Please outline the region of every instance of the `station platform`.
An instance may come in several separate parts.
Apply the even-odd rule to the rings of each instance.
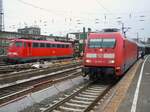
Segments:
[[[104,106],[100,111],[100,108],[97,112],[101,111],[99,112],[150,112],[150,55],[146,55],[144,59],[140,59],[129,69],[125,75],[114,88],[111,93],[109,98],[105,102]]]
[[[137,69],[135,76],[132,81],[123,100],[119,106],[117,110],[117,112],[150,112],[150,56],[146,56],[141,65],[142,66],[138,68],[140,69]]]

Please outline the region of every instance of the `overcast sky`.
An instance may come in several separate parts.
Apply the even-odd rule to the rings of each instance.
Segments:
[[[84,27],[88,28],[89,26],[93,31],[97,30],[100,30],[105,27],[114,27],[121,28],[121,24],[116,21],[122,21],[120,22],[124,23],[125,27],[129,27],[132,28],[128,31],[128,35],[132,38],[136,37],[138,32],[140,37],[150,37],[150,8],[149,3],[150,5],[150,0],[3,0],[4,15],[5,25],[5,30],[10,31],[17,31],[17,28],[22,28],[26,26],[31,27],[29,26],[34,26],[36,25],[40,27],[42,31],[42,34],[47,35],[51,34],[58,35],[64,35],[68,32],[82,31],[83,26]]]

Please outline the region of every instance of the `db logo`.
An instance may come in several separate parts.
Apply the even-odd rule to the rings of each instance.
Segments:
[[[103,58],[103,54],[98,54],[98,58]]]
[[[99,49],[100,52],[104,51],[102,50],[104,49]]]

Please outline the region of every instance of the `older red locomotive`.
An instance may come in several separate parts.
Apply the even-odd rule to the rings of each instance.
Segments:
[[[92,81],[94,78],[94,80],[102,76],[103,75],[111,75],[116,77],[121,76],[122,76],[125,71],[138,59],[138,47],[136,43],[125,38],[124,37],[120,32],[103,32],[99,33],[90,33],[87,39],[87,43],[86,43],[84,55],[83,60],[84,58],[83,66],[84,64],[83,71],[85,75],[89,75],[89,77]]]
[[[7,56],[7,61],[12,62],[26,62],[34,60],[55,59],[62,58],[66,58],[73,57],[73,50],[72,45],[71,43],[59,42],[43,40],[33,40],[19,39],[15,39],[14,41],[13,39],[8,49]]]

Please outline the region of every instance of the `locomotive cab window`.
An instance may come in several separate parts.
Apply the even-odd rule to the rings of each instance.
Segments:
[[[102,46],[102,39],[90,39],[89,42],[89,48],[101,48]]]
[[[103,39],[102,46],[104,48],[114,48],[115,47],[115,43],[116,43],[115,39]]]
[[[22,47],[23,46],[23,42],[15,42],[15,46],[18,47]]]
[[[57,48],[61,48],[61,44],[57,44]]]
[[[113,38],[98,38],[94,39],[90,39],[89,41],[89,45],[88,43],[89,48],[114,48],[115,46],[116,40]]]

